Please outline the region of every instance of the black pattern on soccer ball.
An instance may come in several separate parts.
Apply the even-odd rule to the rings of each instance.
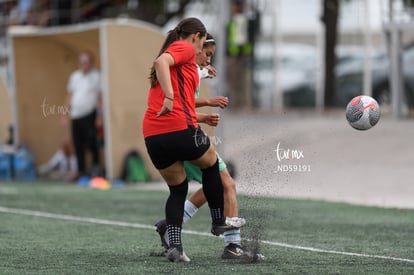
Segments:
[[[363,103],[361,100],[354,106],[353,107],[351,103],[349,103],[347,107],[346,116],[347,120],[351,123],[353,123],[362,118],[363,112],[359,111],[363,108]]]
[[[372,108],[369,109],[369,124],[370,122],[371,126],[373,126],[377,124],[380,118],[380,113],[378,107],[378,105],[376,109]]]

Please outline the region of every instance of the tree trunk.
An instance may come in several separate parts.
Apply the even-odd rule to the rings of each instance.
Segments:
[[[337,38],[337,26],[339,10],[339,0],[323,0],[323,10],[322,21],[325,26],[325,63],[324,96],[324,107],[331,107],[334,105],[335,97],[335,66],[336,60],[335,53],[335,49]]]

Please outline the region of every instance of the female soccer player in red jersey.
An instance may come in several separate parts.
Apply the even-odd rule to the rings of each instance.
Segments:
[[[206,36],[206,30],[202,22],[196,18],[188,18],[181,21],[174,30],[170,31],[152,67],[150,76],[151,86],[148,97],[148,104],[143,123],[143,132],[148,153],[153,163],[169,186],[170,193],[165,206],[165,211],[169,241],[169,248],[165,256],[171,261],[189,261],[188,257],[184,257],[181,239],[181,230],[183,218],[184,204],[188,190],[188,182],[183,163],[186,159],[202,169],[203,190],[208,202],[212,219],[212,227],[215,232],[226,231],[226,226],[223,211],[223,188],[219,172],[217,155],[208,138],[198,126],[195,109],[195,94],[199,81],[196,63],[196,54],[201,52]]]

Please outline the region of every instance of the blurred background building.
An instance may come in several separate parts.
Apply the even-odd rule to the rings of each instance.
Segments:
[[[208,30],[215,38],[218,46],[212,63],[218,70],[217,77],[207,82],[213,95],[227,95],[230,99],[229,112],[275,111],[280,112],[286,108],[295,109],[328,110],[332,108],[344,108],[353,97],[362,94],[371,95],[379,101],[383,113],[392,113],[395,117],[412,116],[414,108],[414,0],[105,0],[101,1],[85,0],[0,0],[0,143],[19,143],[16,127],[16,113],[11,102],[15,95],[13,87],[15,53],[8,30],[12,26],[24,26],[26,33],[56,34],[63,31],[62,25],[72,30],[95,27],[95,34],[102,19],[115,18],[114,22],[146,22],[158,26],[156,33],[161,40],[160,30],[164,35],[184,17],[198,17],[204,22]],[[126,78],[119,82],[124,84],[131,80],[128,73],[141,72],[140,77],[145,78],[147,67],[141,63],[150,64],[153,57],[144,53],[152,51],[145,42],[134,39],[134,50],[141,46],[141,51],[133,52],[134,58],[123,56],[130,66],[123,73],[121,68],[118,72]],[[34,82],[52,86],[50,76],[43,69],[49,60],[38,59],[45,64],[35,63],[26,71]],[[128,101],[128,97],[118,93],[119,100],[125,100],[121,105],[131,104],[130,109],[142,113],[144,107],[138,107],[134,102],[145,103],[143,99]],[[113,132],[133,133],[131,140],[142,142],[142,138],[134,127],[126,131],[113,129],[122,124],[119,120],[111,126]],[[107,109],[114,109],[121,104],[112,98],[107,103]],[[137,114],[125,111],[126,118],[121,120],[137,119]],[[41,97],[29,84],[28,93],[33,97]],[[64,82],[58,84],[56,90],[64,93]],[[131,94],[135,94],[136,87],[141,85],[130,84]],[[124,155],[124,150],[114,149],[114,154]],[[36,144],[38,151],[45,152],[43,145]],[[31,106],[37,113],[40,103]],[[129,48],[118,54],[132,53]],[[29,123],[24,126],[26,130],[34,125]],[[141,61],[138,69],[133,61]],[[87,41],[90,37],[86,36],[78,40]],[[97,53],[105,52],[95,47]],[[113,160],[109,152],[106,157]],[[36,69],[36,74],[29,73]],[[23,82],[28,83],[25,77]]]
[[[414,61],[414,54],[411,46],[414,40],[413,9],[409,0],[211,0],[105,0],[101,1],[85,0],[0,0],[0,56],[1,72],[7,83],[6,67],[8,56],[8,48],[6,36],[8,25],[33,25],[39,27],[51,27],[99,20],[103,18],[133,18],[149,22],[162,27],[165,32],[172,28],[182,17],[195,16],[200,18],[218,41],[219,47],[213,64],[222,72],[211,84],[215,93],[229,95],[232,101],[231,109],[274,109],[286,107],[318,107],[343,106],[354,96],[362,93],[372,95],[383,105],[391,106],[392,88],[397,89],[401,99],[396,96],[394,101],[402,101],[394,108],[399,108],[406,115],[414,104],[414,86],[411,74]],[[233,56],[229,52],[229,23],[231,19],[231,5],[235,3],[240,4],[241,12],[248,24],[244,34],[246,41],[252,48],[238,65],[233,66],[242,82],[233,80],[226,69],[226,63],[232,62]],[[326,46],[325,26],[322,21],[323,8],[338,5],[337,37],[335,44],[334,86],[327,89],[325,81],[326,71],[331,69],[325,58]],[[398,71],[393,78],[403,75],[400,85],[392,84],[392,71]],[[326,93],[332,93],[333,101],[328,104],[324,101]],[[392,63],[399,55],[402,62]],[[392,41],[392,34],[394,29],[397,34]],[[392,23],[401,27],[391,28]]]

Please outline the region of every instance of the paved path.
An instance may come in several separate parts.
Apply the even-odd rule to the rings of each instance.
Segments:
[[[218,149],[224,159],[235,164],[237,171],[236,179],[239,193],[254,195],[296,198],[305,198],[389,207],[414,208],[414,119],[395,120],[389,115],[383,115],[378,125],[367,131],[356,131],[348,125],[341,110],[324,114],[313,112],[290,112],[283,113],[222,113],[223,128],[217,131],[215,140],[221,143]],[[166,187],[163,183],[154,183],[141,188]],[[192,185],[193,189],[199,186]]]
[[[414,119],[395,120],[388,115],[383,115],[378,125],[367,131],[356,131],[348,125],[342,111],[323,115],[314,113],[257,114],[253,115],[231,114],[223,114],[224,128],[221,132],[223,136],[222,156],[235,162],[238,172],[239,191],[246,193],[262,195],[330,200],[391,207],[405,207],[414,208]],[[276,172],[278,168],[289,169],[289,165],[300,165],[303,169],[310,168],[310,172]],[[279,161],[277,151],[279,143],[279,157],[290,157]]]

